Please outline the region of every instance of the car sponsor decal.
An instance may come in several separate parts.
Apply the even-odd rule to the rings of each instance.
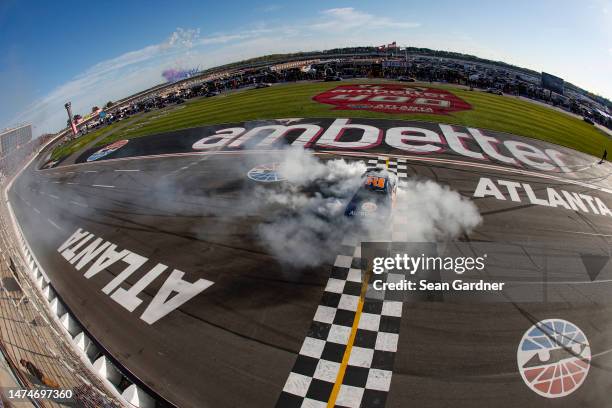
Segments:
[[[442,89],[414,86],[409,86],[393,84],[364,84],[360,85],[342,85],[318,94],[312,98],[317,102],[334,105],[336,110],[364,110],[388,113],[409,113],[442,114],[472,109],[471,105],[451,92]]]
[[[371,202],[366,202],[362,204],[361,208],[362,212],[367,213],[372,213],[376,211],[377,210],[377,206],[375,203]]]
[[[386,180],[384,177],[370,176],[368,176],[366,180],[366,186],[370,186],[376,187],[380,189],[384,189],[385,188]]]
[[[266,183],[277,182],[285,180],[278,170],[280,165],[279,163],[271,163],[259,165],[250,170],[247,175],[250,179],[258,182],[262,182]]]
[[[129,140],[120,140],[108,145],[97,151],[87,158],[87,162],[95,161],[108,155],[118,150],[127,144]]]
[[[566,396],[577,390],[584,382],[590,368],[591,352],[589,343],[584,333],[576,325],[561,319],[549,319],[538,322],[526,331],[519,345],[517,353],[517,360],[519,371],[526,385],[537,394],[547,398],[556,398]]]

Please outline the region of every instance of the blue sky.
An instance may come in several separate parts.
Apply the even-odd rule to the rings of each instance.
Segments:
[[[555,74],[585,88],[612,99],[612,0],[562,1],[545,0],[504,2],[476,1],[356,1],[336,2],[311,0],[292,3],[257,1],[114,1],[96,2],[0,0],[0,128],[25,121],[34,122],[36,134],[57,130],[65,124],[64,102],[72,100],[74,113],[87,113],[92,106],[125,96],[163,81],[162,70],[169,68],[204,68],[269,53],[320,49],[354,45],[377,45],[395,40],[402,46],[418,46],[464,52]]]

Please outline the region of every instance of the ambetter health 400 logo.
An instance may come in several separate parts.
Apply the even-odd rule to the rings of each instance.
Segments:
[[[551,319],[537,322],[525,333],[519,345],[517,353],[517,360],[520,373],[526,384],[535,392],[542,396],[549,398],[563,397],[573,392],[581,386],[587,376],[590,366],[591,352],[589,343],[584,333],[576,325],[561,319]]]
[[[452,93],[442,89],[392,84],[362,84],[360,85],[342,85],[314,96],[313,99],[318,102],[335,105],[334,109],[349,110],[364,110],[389,113],[411,113],[442,114],[471,109],[471,105]]]

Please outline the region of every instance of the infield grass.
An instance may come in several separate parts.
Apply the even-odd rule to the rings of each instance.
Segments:
[[[333,110],[333,106],[312,101],[314,95],[342,84],[352,84],[351,80],[339,83],[306,83],[286,84],[260,89],[246,90],[214,97],[188,101],[181,109],[162,115],[144,115],[131,122],[131,126],[112,133],[106,128],[85,136],[90,142],[105,132],[111,133],[96,144],[104,145],[114,141],[204,125],[239,122],[260,119],[324,117],[373,118],[425,121],[447,123],[500,131],[535,138],[564,146],[599,157],[605,148],[612,149],[611,140],[602,132],[581,120],[550,108],[509,96],[500,96],[477,91],[470,91],[451,86],[435,84],[431,87],[449,90],[472,105],[472,110],[457,112],[446,115],[420,114],[391,114],[353,110]],[[65,155],[79,150],[85,143],[62,147],[61,155]],[[388,82],[377,80],[370,83]]]

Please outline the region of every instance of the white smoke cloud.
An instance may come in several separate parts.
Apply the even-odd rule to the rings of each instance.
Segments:
[[[390,239],[390,224],[378,219],[357,219],[343,215],[348,203],[362,185],[366,164],[360,160],[343,160],[324,155],[316,155],[312,151],[294,147],[273,152],[233,156],[231,166],[224,167],[224,177],[200,189],[193,187],[194,173],[177,171],[151,180],[147,190],[135,190],[129,197],[129,207],[137,209],[136,213],[148,213],[171,218],[179,214],[186,217],[210,217],[206,222],[194,223],[188,231],[203,240],[237,234],[254,243],[263,251],[270,254],[287,269],[319,266],[332,263],[342,242],[347,238],[356,238],[362,241],[385,241]],[[399,188],[393,217],[405,217],[407,221],[405,239],[414,242],[428,242],[453,239],[464,233],[470,233],[482,220],[474,204],[446,186],[427,180],[412,180]],[[278,170],[286,180],[275,183],[258,183],[246,177],[247,172],[256,165],[278,163]],[[95,211],[94,219],[109,210],[113,218],[125,216],[124,209],[112,207],[103,211],[96,205],[87,209],[79,208],[80,217],[88,218],[87,211]],[[43,212],[61,220],[64,215],[51,205]],[[72,200],[87,202],[88,198],[73,192]],[[199,161],[218,160],[214,155],[205,155]],[[32,179],[29,183],[37,184],[38,180]]]
[[[469,233],[483,221],[476,206],[470,201],[448,187],[429,180],[411,180],[398,190],[398,198],[397,211],[409,220],[408,240],[418,242],[428,242],[443,239],[453,239],[465,232]]]
[[[258,232],[264,246],[281,262],[296,267],[315,266],[333,261],[334,251],[346,236],[356,235],[361,241],[390,240],[391,225],[378,219],[360,221],[343,215],[345,208],[363,182],[362,176],[367,168],[362,161],[327,160],[322,162],[309,151],[300,148],[287,150],[278,169],[287,180],[274,190],[257,190],[257,201],[272,205],[279,210],[273,218],[258,227]],[[408,221],[406,235],[408,241],[419,242],[431,242],[456,238],[459,234],[471,232],[482,220],[475,205],[450,188],[428,180],[421,181],[413,180],[398,189],[397,202],[393,211],[393,217],[405,217]]]
[[[301,148],[290,148],[285,151],[284,158],[279,167],[279,171],[288,182],[294,186],[305,187],[314,182],[318,182],[334,190],[329,192],[339,196],[344,196],[348,191],[352,191],[357,187],[360,178],[366,169],[366,165],[361,162],[356,162],[348,163],[343,160],[332,160],[325,162],[320,161],[310,152]]]
[[[178,27],[170,36],[164,44],[162,44],[162,48],[170,48],[174,47],[179,46],[189,49],[193,47],[195,42],[197,42],[200,36],[200,29],[185,29]]]

